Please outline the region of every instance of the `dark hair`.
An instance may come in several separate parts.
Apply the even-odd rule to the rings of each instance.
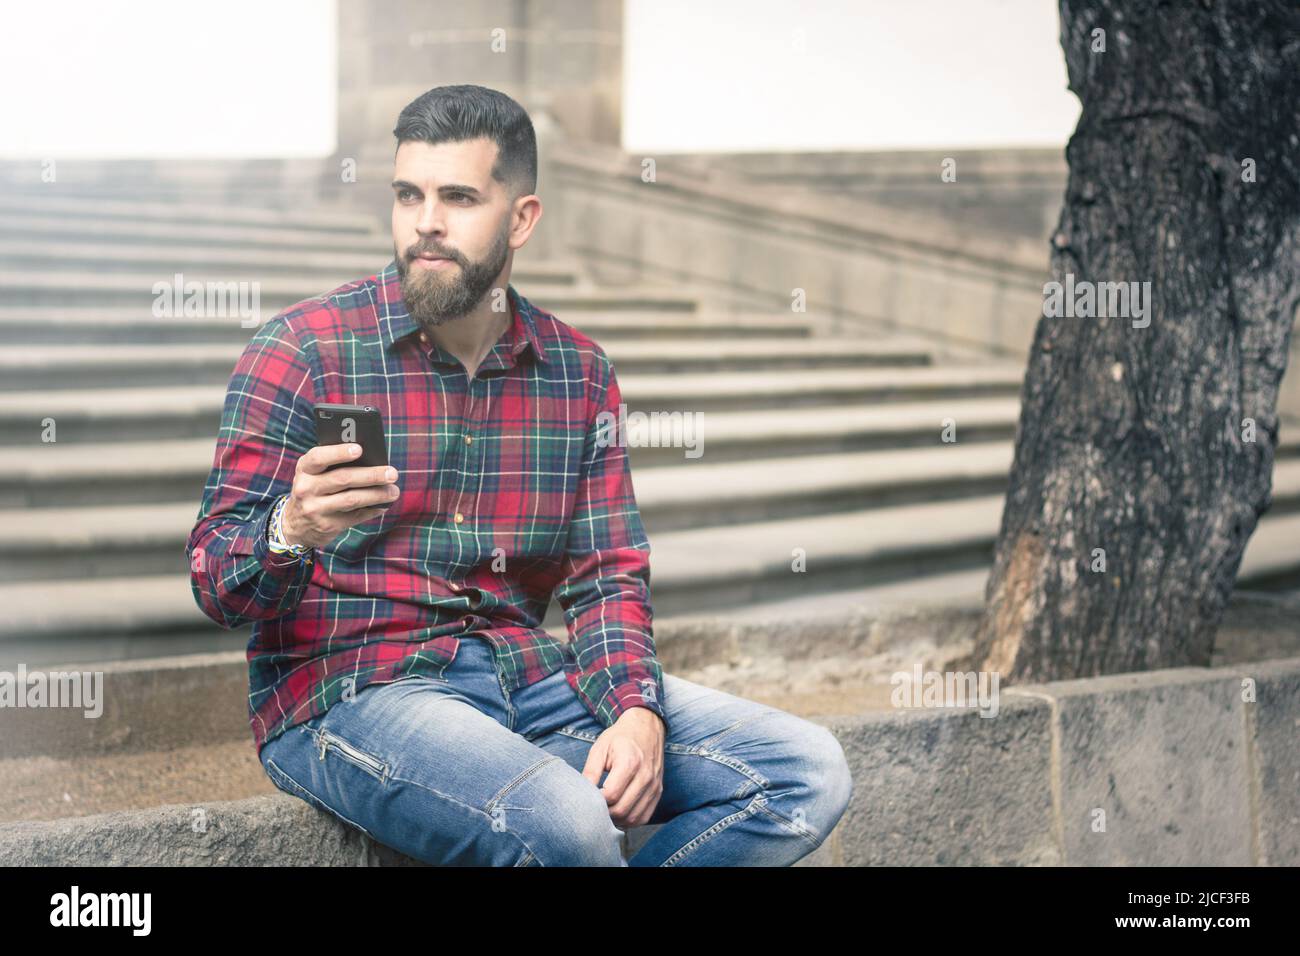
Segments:
[[[498,91],[477,85],[446,85],[431,89],[408,104],[401,112],[393,132],[399,148],[404,141],[420,141],[432,144],[470,140],[485,137],[498,144],[498,158],[491,172],[494,179],[512,189],[514,197],[535,193],[537,172],[537,148],[533,125],[526,111],[512,98]]]

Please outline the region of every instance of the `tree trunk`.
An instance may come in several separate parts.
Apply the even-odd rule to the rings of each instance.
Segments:
[[[1215,634],[1248,540],[1271,500],[1271,476],[1278,431],[1277,400],[1300,296],[1300,5],[1294,0],[1061,0],[1061,35],[1070,82],[1083,110],[1066,152],[1071,174],[1052,250],[1053,277],[1075,296],[1044,297],[1074,308],[1074,315],[1040,317],[1028,361],[1013,467],[981,624],[971,662],[1010,681],[1049,680],[1164,667],[1209,665]],[[1088,309],[1086,283],[1150,283],[1145,317],[1138,300],[1111,300],[1109,317],[1077,317]]]

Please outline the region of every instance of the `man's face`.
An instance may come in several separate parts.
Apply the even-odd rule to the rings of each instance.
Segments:
[[[395,157],[392,226],[395,258],[399,272],[402,295],[411,316],[426,329],[469,314],[498,283],[510,253],[511,199],[504,185],[493,179],[490,172],[497,155],[497,145],[486,138],[463,142],[432,144],[416,141],[402,142]]]

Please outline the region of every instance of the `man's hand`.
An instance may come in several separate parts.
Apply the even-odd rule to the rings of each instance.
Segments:
[[[304,544],[316,548],[324,547],[352,526],[380,516],[401,494],[396,484],[397,472],[390,466],[360,467],[342,467],[326,472],[330,465],[355,459],[361,454],[361,446],[353,443],[313,447],[298,459],[292,489],[284,511],[282,529],[285,539],[291,544]]]
[[[606,799],[612,821],[622,830],[645,824],[653,814],[662,793],[663,754],[665,727],[659,716],[647,707],[637,706],[628,709],[609,727],[597,737],[590,750],[582,775],[599,787],[602,771],[609,770],[602,792]]]

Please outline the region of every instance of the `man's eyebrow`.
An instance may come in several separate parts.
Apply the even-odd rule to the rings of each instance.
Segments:
[[[463,184],[447,184],[439,187],[439,192],[446,192],[450,191],[463,192],[471,195],[477,197],[481,195],[477,189],[471,186]],[[410,189],[416,192],[423,192],[420,188],[414,184],[403,180],[396,180],[391,183],[392,189]]]

